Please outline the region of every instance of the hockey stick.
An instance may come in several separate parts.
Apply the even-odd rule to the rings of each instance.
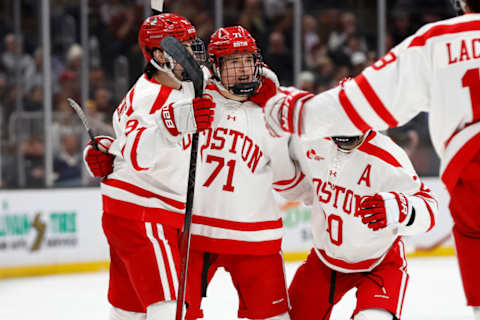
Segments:
[[[185,215],[183,231],[180,247],[181,261],[181,270],[180,279],[177,297],[176,312],[176,320],[183,320],[183,306],[185,298],[186,285],[188,266],[190,245],[193,201],[194,196],[195,178],[198,147],[198,133],[194,133],[192,137],[189,171]],[[203,73],[198,63],[194,58],[176,38],[169,36],[161,40],[161,45],[165,53],[169,55],[179,63],[192,81],[194,87],[195,97],[200,97],[203,92]]]
[[[99,147],[97,142],[95,139],[91,129],[89,126],[87,117],[80,106],[77,102],[70,98],[67,98],[67,100],[72,108],[73,108],[82,122],[88,134],[94,148],[98,151],[99,151]]]
[[[164,0],[151,0],[151,7],[153,11],[153,14],[159,14],[163,12],[163,4]]]

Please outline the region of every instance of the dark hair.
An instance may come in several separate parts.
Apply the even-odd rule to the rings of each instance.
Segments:
[[[148,79],[152,79],[155,74],[158,70],[149,62],[148,62],[144,69],[144,73],[147,75]]]
[[[465,0],[465,2],[468,6],[471,11],[476,13],[480,13],[480,1],[478,0]]]

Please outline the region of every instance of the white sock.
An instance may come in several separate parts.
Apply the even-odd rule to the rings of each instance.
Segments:
[[[474,318],[476,320],[480,320],[480,306],[475,306],[474,308],[473,306],[473,310]]]

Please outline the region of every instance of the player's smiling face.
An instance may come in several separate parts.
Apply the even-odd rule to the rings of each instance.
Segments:
[[[254,81],[255,65],[255,61],[253,55],[249,53],[245,53],[243,54],[237,54],[229,56],[224,57],[222,64],[220,73],[221,77],[221,81],[225,88],[229,88],[238,83],[248,83]]]

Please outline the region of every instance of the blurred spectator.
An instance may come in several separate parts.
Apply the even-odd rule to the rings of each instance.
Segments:
[[[392,38],[394,45],[398,44],[413,33],[415,31],[411,25],[410,16],[408,12],[403,10],[397,10],[392,13],[393,21],[391,31]]]
[[[303,15],[303,35],[304,49],[305,63],[307,67],[312,67],[314,63],[314,59],[312,53],[312,48],[313,48],[320,43],[320,38],[317,32],[317,22],[315,18],[311,15]]]
[[[22,148],[26,182],[26,187],[33,187],[31,188],[44,187],[45,175],[44,161],[45,149],[43,140],[37,137],[33,136],[23,144]]]
[[[276,20],[280,17],[284,16],[286,12],[287,4],[287,0],[263,0],[265,10],[265,14],[267,18],[271,21]]]
[[[292,85],[293,81],[293,57],[289,50],[288,51],[285,45],[285,40],[283,34],[275,31],[276,32],[272,32],[269,38],[269,46],[265,54],[264,58],[265,62],[277,75],[282,85]]]
[[[33,74],[34,66],[34,62],[31,56],[23,51],[23,38],[18,39],[18,45],[16,44],[17,40],[14,34],[10,33],[5,36],[4,41],[5,47],[5,51],[1,55],[1,61],[6,70],[7,78],[10,83],[15,83],[16,79],[16,70],[19,69],[20,75],[20,80],[22,84],[27,82],[29,75]],[[18,62],[17,59],[17,53],[18,55]]]
[[[112,96],[112,95],[111,91],[104,87],[100,87],[95,90],[94,95],[94,100],[95,108],[98,113],[102,113],[109,116],[113,115],[113,113],[116,107],[111,100]]]
[[[335,70],[335,66],[333,62],[329,57],[325,56],[319,56],[315,62],[315,70],[317,73],[317,81],[319,85],[325,85],[330,83],[333,79]]]
[[[31,89],[24,101],[24,105],[23,110],[28,112],[31,111],[43,111],[43,89],[40,85],[36,85],[31,88]]]
[[[79,76],[81,72],[82,62],[83,49],[79,44],[75,43],[68,49],[66,56],[66,71],[64,72],[69,72],[74,73],[76,77],[80,77]]]
[[[61,145],[60,152],[55,156],[53,165],[55,176],[55,185],[60,187],[73,186],[77,186],[81,184],[81,175],[83,162],[81,152],[81,145],[78,136],[72,133],[67,133],[61,136]]]
[[[299,89],[314,93],[315,89],[315,78],[313,73],[309,71],[302,71],[299,76]]]
[[[107,113],[99,112],[95,101],[89,100],[86,105],[86,109],[89,119],[89,123],[91,128],[95,135],[101,135],[114,136],[114,133],[112,125],[112,120],[113,112]]]

